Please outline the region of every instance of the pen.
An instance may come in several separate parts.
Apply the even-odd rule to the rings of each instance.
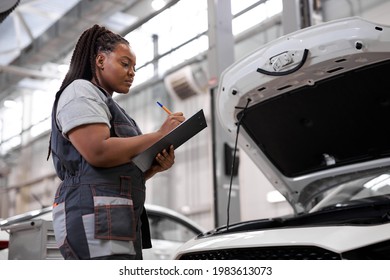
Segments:
[[[171,115],[172,113],[170,110],[159,102],[157,100],[157,104],[168,114]]]

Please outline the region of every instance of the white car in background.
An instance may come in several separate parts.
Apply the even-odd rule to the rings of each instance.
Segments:
[[[183,260],[206,259],[261,259],[265,260],[314,259],[390,259],[390,74],[390,27],[376,24],[359,18],[345,18],[300,30],[282,37],[264,46],[231,66],[222,73],[218,91],[217,102],[220,123],[233,140],[237,133],[239,146],[245,151],[278,191],[284,196],[294,209],[294,215],[249,221],[224,226],[200,235],[187,242],[178,251],[174,259]]]
[[[9,235],[7,232],[3,231],[0,230],[0,260],[3,260],[8,259],[8,251],[9,239]]]
[[[0,220],[0,260],[13,259],[21,259],[25,260],[32,259],[63,259],[58,249],[55,244],[54,236],[54,232],[52,228],[52,207],[47,207],[40,209],[31,211],[2,220]],[[152,242],[152,248],[143,250],[143,256],[145,260],[159,260],[172,259],[177,248],[190,239],[204,231],[204,229],[193,221],[185,216],[175,211],[161,206],[146,204],[145,207],[148,215],[150,226]]]

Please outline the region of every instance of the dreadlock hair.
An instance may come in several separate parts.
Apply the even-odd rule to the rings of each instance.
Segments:
[[[113,51],[119,43],[123,43],[129,45],[128,41],[120,35],[113,32],[100,25],[95,24],[90,28],[84,31],[79,38],[77,42],[71,58],[69,69],[56,95],[56,100],[57,100],[65,88],[76,79],[82,79],[90,81],[94,78],[98,84],[99,82],[96,75],[95,60],[98,53],[103,52],[109,53]],[[51,137],[50,135],[49,148],[47,159],[49,159],[51,152]]]

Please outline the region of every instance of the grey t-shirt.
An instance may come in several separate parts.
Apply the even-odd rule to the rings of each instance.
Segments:
[[[105,123],[110,129],[110,120],[112,117],[108,107],[105,102],[107,98],[97,87],[87,80],[78,79],[74,81],[65,88],[58,101],[56,118],[57,123],[64,136],[67,137],[67,133],[72,129],[81,125],[96,123]]]

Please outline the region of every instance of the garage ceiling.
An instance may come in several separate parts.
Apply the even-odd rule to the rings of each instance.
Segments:
[[[0,17],[5,16],[0,23],[0,101],[4,100],[7,96],[16,90],[19,82],[24,78],[41,79],[58,77],[59,73],[45,70],[43,65],[49,62],[61,64],[68,59],[78,38],[83,31],[96,23],[106,26],[112,30],[123,35],[138,27],[149,18],[158,13],[151,6],[152,0],[67,0],[60,1],[44,0],[21,0],[17,6],[10,11],[9,15],[2,13],[1,9],[5,10],[5,5],[10,6],[17,4],[15,0],[2,0],[0,7]],[[175,4],[178,0],[168,2],[164,9]]]

